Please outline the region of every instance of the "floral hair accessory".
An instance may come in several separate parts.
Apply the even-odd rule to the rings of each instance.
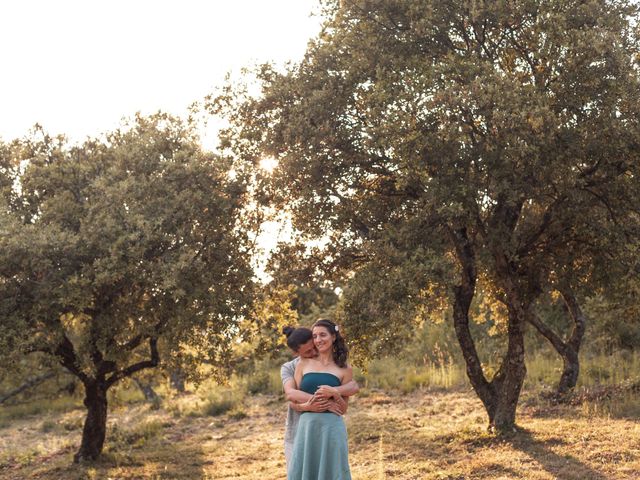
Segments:
[[[336,332],[340,330],[339,329],[338,325],[334,325],[336,326],[334,327]]]

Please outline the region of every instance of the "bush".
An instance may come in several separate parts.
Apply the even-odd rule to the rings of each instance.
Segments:
[[[236,402],[230,398],[211,398],[204,403],[201,410],[202,414],[208,416],[218,416],[223,414],[227,412],[236,406]]]
[[[238,411],[242,410],[245,393],[242,383],[237,380],[239,379],[234,379],[233,384],[225,387],[214,385],[208,387],[204,384],[202,389],[198,392],[199,397],[194,406],[189,407],[181,412],[191,417],[206,416],[220,416],[235,409]]]
[[[246,386],[247,392],[252,395],[259,394],[268,394],[277,395],[282,392],[282,384],[279,369],[272,368],[270,369],[263,369],[248,376]]]
[[[110,451],[114,451],[131,448],[139,448],[143,446],[150,440],[158,436],[166,424],[160,421],[148,421],[140,424],[130,429],[121,429],[117,424],[113,426],[108,435],[109,441],[108,443]]]
[[[43,433],[45,433],[50,432],[55,430],[58,428],[58,424],[55,422],[51,420],[46,420],[42,422],[40,429]]]

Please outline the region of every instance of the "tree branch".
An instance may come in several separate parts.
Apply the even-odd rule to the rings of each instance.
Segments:
[[[558,352],[562,354],[566,350],[567,346],[563,340],[549,327],[544,323],[532,309],[529,309],[527,316],[527,321],[536,328],[536,330],[548,340]]]
[[[60,363],[69,371],[80,379],[83,383],[87,383],[91,381],[90,377],[82,371],[78,363],[78,360],[72,343],[66,335],[63,335],[63,339],[53,353],[57,357],[60,359]]]
[[[108,388],[118,381],[146,368],[152,368],[157,366],[160,362],[160,358],[157,346],[157,337],[150,337],[149,340],[150,354],[151,358],[148,360],[141,361],[126,368],[115,372],[106,380],[106,386]]]
[[[31,378],[18,387],[4,394],[0,394],[0,404],[4,403],[5,401],[14,396],[15,396],[24,391],[38,385],[51,378],[55,376],[55,372],[52,371],[36,377]]]
[[[552,215],[557,206],[563,202],[566,198],[566,196],[562,196],[550,204],[546,209],[543,215],[543,217],[538,227],[529,237],[520,248],[517,249],[517,256],[524,256],[529,253],[535,244],[553,221]]]
[[[570,338],[566,343],[575,351],[578,352],[586,329],[586,317],[582,311],[570,286],[565,284],[558,287],[558,291],[560,292],[572,318],[574,326]]]

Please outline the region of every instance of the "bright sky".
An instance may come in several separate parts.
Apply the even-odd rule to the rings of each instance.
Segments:
[[[148,114],[160,110],[184,116],[188,106],[223,85],[225,75],[229,72],[237,76],[241,68],[267,61],[281,63],[301,60],[309,39],[320,31],[320,18],[310,14],[319,10],[319,0],[0,0],[0,138],[6,141],[25,135],[35,123],[40,123],[51,134],[63,133],[76,142],[118,127],[121,119],[138,111]],[[279,238],[289,236],[286,225],[278,222],[266,222],[258,242],[268,252]],[[215,144],[215,135],[207,135],[203,140],[206,146]]]
[[[318,9],[318,0],[3,0],[0,4],[0,51],[2,70],[0,81],[0,138],[7,140],[22,136],[38,121],[51,133],[65,133],[76,141],[117,127],[121,118],[138,112],[151,113],[159,109],[183,115],[187,106],[222,85],[226,72],[237,73],[242,67],[269,60],[280,62],[301,59],[309,39],[319,31],[319,17],[309,15]]]

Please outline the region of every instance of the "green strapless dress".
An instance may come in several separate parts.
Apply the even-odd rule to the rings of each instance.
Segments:
[[[348,461],[348,449],[346,428],[342,417],[330,412],[315,413],[311,412],[304,412],[300,418],[294,442],[292,458],[288,470],[288,480],[351,480],[351,476]],[[341,382],[335,375],[323,372],[312,372],[304,375],[299,389],[312,394],[322,385],[339,386]]]

